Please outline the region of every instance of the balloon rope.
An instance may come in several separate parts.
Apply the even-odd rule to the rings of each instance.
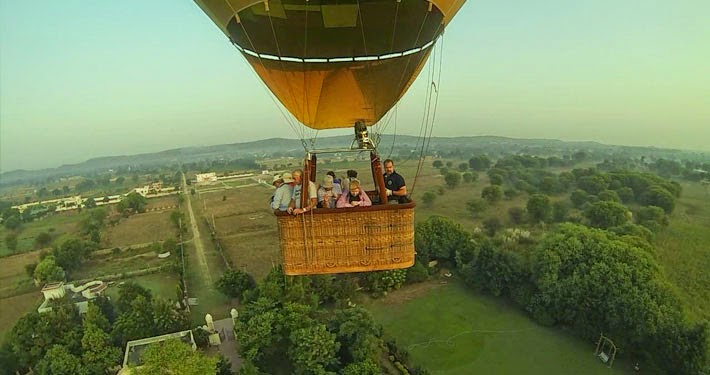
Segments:
[[[303,135],[299,133],[298,128],[294,124],[291,119],[283,110],[277,101],[274,94],[267,86],[253,68],[252,70],[253,74],[256,76],[257,80],[261,83],[263,88],[268,92],[268,95],[272,100],[288,124],[292,129],[298,138],[303,142]],[[252,49],[256,51],[256,49],[246,29],[242,22],[238,22],[241,27],[243,32],[250,44]],[[257,55],[257,58],[265,73],[271,74],[269,70],[265,66],[260,56]],[[242,52],[242,55],[246,61],[246,57]],[[236,45],[236,41],[232,43]],[[235,10],[232,8],[233,12]]]
[[[282,55],[280,48],[279,42],[276,34],[273,22],[270,12],[271,11],[267,11],[271,29],[273,38],[276,45],[280,65],[283,72],[287,72],[288,70],[284,66],[283,62],[280,58]],[[287,84],[289,93],[294,104],[296,104],[296,95],[290,80],[286,79]],[[302,140],[305,136],[305,130],[302,135]],[[304,130],[305,126],[301,128]],[[305,70],[304,73],[305,76]]]

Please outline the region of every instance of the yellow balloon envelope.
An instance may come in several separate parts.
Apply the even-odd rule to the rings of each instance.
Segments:
[[[350,128],[357,120],[369,125],[375,124],[395,105],[418,75],[425,63],[437,38],[466,0],[352,0],[348,1],[302,0],[194,0],[241,52],[262,80],[285,107],[303,124],[313,129]]]

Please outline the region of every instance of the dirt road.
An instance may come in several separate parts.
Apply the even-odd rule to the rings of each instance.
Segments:
[[[200,274],[205,284],[203,285],[212,285],[213,281],[208,266],[204,248],[201,238],[196,218],[195,217],[192,205],[191,195],[186,181],[184,172],[182,175],[182,182],[184,194],[186,201],[189,214],[190,224],[191,230],[192,230],[197,262],[200,270]]]

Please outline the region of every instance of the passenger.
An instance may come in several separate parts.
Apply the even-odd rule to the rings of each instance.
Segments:
[[[311,181],[308,181],[308,203],[305,207],[301,208],[301,196],[303,181],[302,176],[303,172],[299,169],[293,171],[293,178],[295,182],[291,201],[287,210],[287,212],[294,214],[301,214],[317,207],[317,185]]]
[[[336,203],[339,198],[341,194],[335,191],[335,185],[333,181],[333,177],[330,175],[326,175],[321,186],[318,190],[318,208],[336,208]]]
[[[283,180],[281,176],[277,174],[276,176],[275,174],[272,182],[272,186],[273,186],[277,189],[283,184]],[[272,205],[274,201],[274,195],[273,193],[269,200],[270,204],[271,205]]]
[[[359,181],[357,177],[358,176],[358,172],[354,170],[349,170],[345,173],[347,174],[347,178],[344,180],[344,184],[342,186],[348,187],[351,181]]]
[[[287,211],[289,207],[292,197],[295,181],[292,177],[291,173],[286,172],[281,176],[276,176],[275,180],[273,184],[275,185],[279,184],[274,194],[271,204],[271,208],[275,210],[277,209],[280,211]]]
[[[383,176],[386,189],[386,193],[388,198],[388,203],[408,203],[411,201],[407,196],[407,191],[404,178],[395,171],[393,162],[390,158],[384,161],[384,168],[385,172]]]
[[[342,183],[341,179],[338,179],[333,171],[329,171],[326,175],[328,175],[332,177],[333,181],[333,191],[339,195],[342,194]]]
[[[349,192],[342,194],[340,198],[337,202],[337,208],[354,207],[362,207],[371,206],[372,202],[365,192],[366,191],[361,190],[359,182],[355,180],[349,183]]]

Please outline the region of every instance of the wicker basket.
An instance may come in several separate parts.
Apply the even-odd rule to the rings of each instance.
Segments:
[[[310,211],[304,215],[292,216],[282,212],[276,213],[279,230],[284,273],[290,275],[325,274],[387,270],[411,267],[414,263],[414,202],[405,204],[335,209],[318,209]]]

